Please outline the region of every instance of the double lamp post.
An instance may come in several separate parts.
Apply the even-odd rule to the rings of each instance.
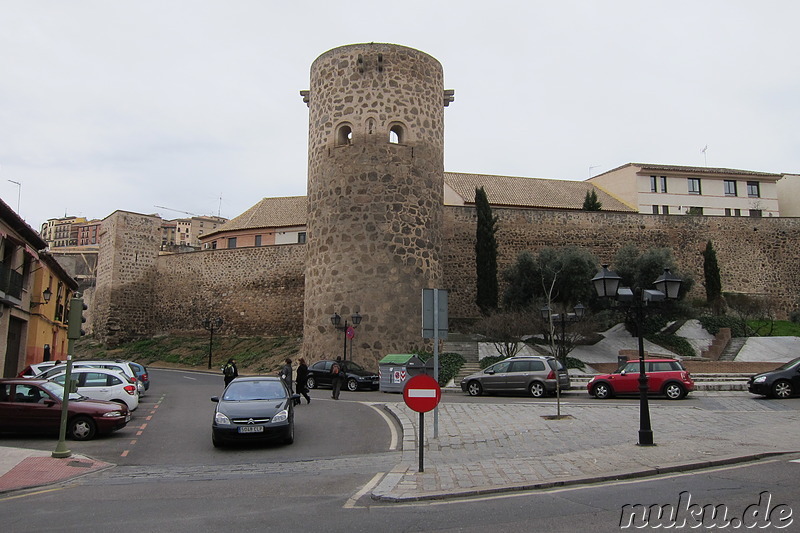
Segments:
[[[648,389],[648,379],[645,368],[645,357],[643,335],[644,310],[650,302],[657,302],[667,299],[677,300],[682,280],[672,274],[666,267],[663,274],[653,282],[657,290],[648,290],[637,287],[632,290],[626,287],[619,287],[621,279],[619,275],[612,271],[608,270],[608,264],[603,264],[601,270],[592,280],[598,296],[602,298],[614,298],[624,306],[633,308],[638,339],[639,370],[640,413],[639,446],[650,446],[654,445],[647,395]]]
[[[348,323],[346,318],[343,326],[341,323],[342,318],[338,313],[334,313],[330,318],[332,324],[336,330],[340,330],[344,332],[343,339],[343,347],[342,360],[347,362],[347,340],[351,338],[351,360],[352,358],[352,340],[355,335],[355,328],[362,322],[362,317],[357,311],[350,316],[352,324]]]

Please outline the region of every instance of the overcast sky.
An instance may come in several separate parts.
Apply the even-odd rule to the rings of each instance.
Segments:
[[[67,215],[101,219],[118,209],[178,218],[186,213],[237,216],[264,197],[306,195],[308,110],[298,93],[309,86],[309,67],[317,56],[336,46],[366,42],[389,42],[417,48],[442,62],[446,88],[455,90],[455,102],[445,111],[446,171],[579,180],[630,162],[723,167],[781,173],[800,173],[800,74],[799,3],[795,0],[547,1],[423,1],[119,0],[0,0],[0,196],[36,230],[44,220]]]

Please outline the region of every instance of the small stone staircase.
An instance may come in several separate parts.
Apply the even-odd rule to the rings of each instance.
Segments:
[[[725,348],[721,354],[719,358],[720,361],[734,361],[739,352],[747,341],[747,337],[732,337]]]
[[[447,339],[444,343],[443,352],[459,353],[465,359],[465,363],[462,367],[459,373],[454,379],[455,386],[458,386],[463,378],[469,375],[480,371],[481,369],[479,364],[478,347],[479,336],[475,335],[459,334],[449,333]]]

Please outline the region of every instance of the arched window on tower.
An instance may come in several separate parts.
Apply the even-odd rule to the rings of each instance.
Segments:
[[[336,146],[344,146],[352,144],[352,128],[347,124],[339,126],[337,130],[336,139]]]
[[[404,141],[404,131],[402,126],[398,125],[393,125],[390,130],[389,135],[389,142],[393,144],[402,144]]]

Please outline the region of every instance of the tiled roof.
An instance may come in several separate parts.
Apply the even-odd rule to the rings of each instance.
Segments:
[[[698,174],[709,174],[740,175],[758,177],[758,176],[775,178],[776,180],[781,178],[783,174],[770,173],[738,169],[707,167],[703,167],[639,163],[628,163],[621,166],[598,175],[609,173],[629,166],[640,167],[640,172],[674,172]]]
[[[538,178],[530,178],[445,172],[444,181],[469,204],[474,204],[475,188],[484,187],[489,203],[494,206],[524,207],[533,208],[582,210],[587,191],[595,190],[603,211],[624,212],[636,212],[636,210],[602,190],[587,182]]]
[[[307,196],[296,196],[294,197],[286,197],[264,198],[242,214],[232,219],[203,237],[222,232],[245,229],[268,228],[298,226],[305,226],[307,219]]]

